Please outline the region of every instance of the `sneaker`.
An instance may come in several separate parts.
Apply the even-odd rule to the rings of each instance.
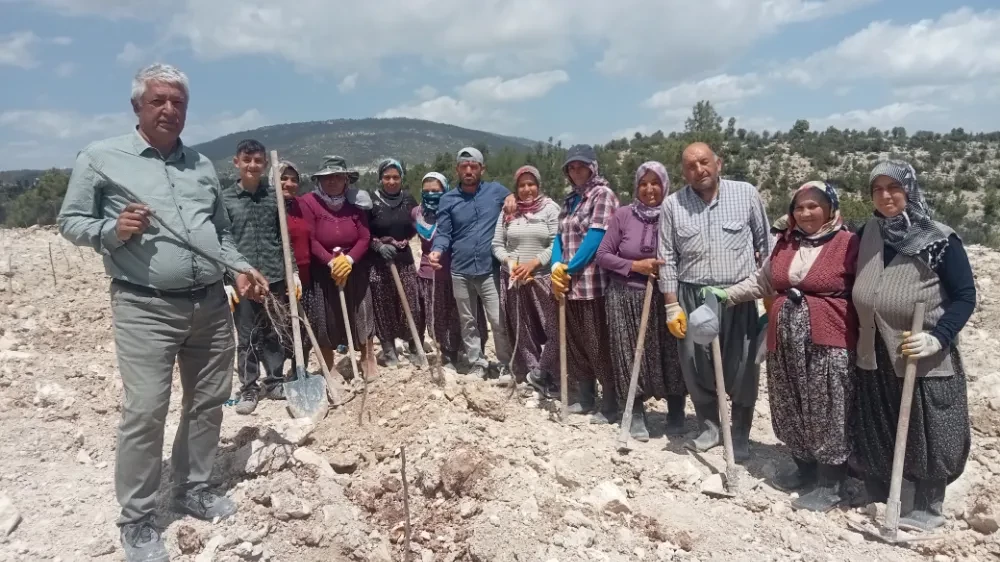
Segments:
[[[169,556],[159,532],[152,523],[152,517],[150,516],[136,523],[123,525],[121,529],[121,541],[126,562],[169,562]]]
[[[171,508],[176,512],[188,515],[204,521],[210,521],[216,518],[224,519],[236,513],[237,507],[235,501],[207,490],[187,491],[173,497]]]
[[[236,413],[242,415],[248,415],[254,412],[257,406],[259,399],[259,391],[255,388],[249,388],[244,390],[240,393],[239,400],[235,407]]]

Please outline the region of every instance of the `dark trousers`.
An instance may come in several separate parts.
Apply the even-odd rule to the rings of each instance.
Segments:
[[[256,302],[248,298],[241,298],[234,311],[238,339],[237,348],[237,372],[243,391],[252,388],[260,388],[260,364],[264,366],[263,390],[269,390],[284,381],[283,370],[286,353],[278,334],[267,313],[264,304]],[[281,281],[270,284],[271,292],[278,296],[285,293],[285,282]]]

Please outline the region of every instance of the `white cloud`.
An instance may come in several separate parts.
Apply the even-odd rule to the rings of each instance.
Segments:
[[[490,130],[496,132],[512,132],[510,127],[520,121],[499,110],[477,107],[464,100],[454,98],[450,96],[439,96],[439,97],[414,103],[403,104],[379,113],[375,117],[386,118],[403,117],[428,120],[465,127]]]
[[[644,136],[647,136],[653,133],[656,129],[643,125],[630,127],[614,131],[610,134],[610,139],[616,140],[623,138],[630,140],[634,137],[637,132]]]
[[[664,110],[676,116],[675,110],[682,109],[686,112],[700,100],[709,100],[717,107],[723,107],[729,104],[759,95],[764,92],[764,85],[761,79],[754,73],[739,76],[722,74],[710,77],[697,82],[686,82],[654,94],[643,102],[643,106],[650,108]]]
[[[0,66],[13,66],[25,69],[33,68],[38,64],[32,50],[39,42],[39,37],[32,32],[28,31],[21,31],[4,35],[0,35]]]
[[[819,130],[832,126],[840,128],[867,129],[874,127],[881,129],[889,129],[902,124],[917,114],[939,113],[946,110],[941,107],[933,104],[902,102],[898,102],[870,110],[862,109],[853,110],[841,113],[836,113],[820,118],[808,119],[812,128]]]
[[[51,42],[56,45],[63,46],[70,46],[73,42],[73,38],[66,36],[59,36],[51,39]]]
[[[172,3],[142,3],[124,0],[35,0],[62,14],[89,14],[111,18],[136,17],[163,23],[164,40],[183,40],[201,58],[210,59],[261,54],[282,58],[303,70],[326,70],[338,76],[375,71],[387,59],[413,58],[429,64],[481,75],[531,73],[564,66],[580,54],[598,49],[596,68],[608,74],[628,76],[640,72],[679,80],[718,66],[762,38],[772,35],[786,25],[824,18],[855,9],[875,0],[666,0],[546,0],[497,0],[475,4],[473,19],[455,16],[470,13],[467,0],[352,2],[345,0],[287,0],[279,4],[268,0],[182,0]],[[343,21],[346,13],[350,19],[331,36],[330,21]],[[670,22],[670,33],[664,33],[664,22]],[[378,40],[372,41],[372,29],[378,30]]]
[[[62,140],[73,139],[84,139],[93,140],[127,130],[136,118],[130,113],[114,113],[91,115],[83,115],[77,112],[57,110],[7,110],[0,113],[0,128],[9,128],[34,137]]]
[[[1000,11],[992,10],[977,12],[968,7],[941,15],[937,20],[926,19],[910,24],[899,24],[889,21],[875,21],[864,29],[842,40],[835,46],[812,55],[792,65],[790,69],[782,72],[785,77],[805,85],[818,86],[831,80],[870,78],[891,80],[895,83],[938,84],[981,78],[1000,74]]]
[[[495,103],[500,102],[514,102],[543,97],[556,86],[569,81],[569,75],[564,70],[554,70],[545,72],[533,73],[506,80],[498,76],[477,79],[469,82],[458,89],[464,99]]]
[[[338,85],[338,90],[343,93],[349,92],[355,89],[357,85],[358,77],[358,73],[353,73],[343,78]]]
[[[122,51],[116,56],[116,60],[120,63],[128,65],[134,65],[144,58],[145,54],[144,50],[140,48],[131,42],[127,42],[123,47]]]
[[[429,85],[425,85],[415,90],[414,94],[421,100],[429,100],[437,97],[438,93],[436,89]]]
[[[57,76],[61,78],[67,78],[71,76],[75,73],[77,69],[77,64],[69,62],[59,63],[55,68],[54,71]]]

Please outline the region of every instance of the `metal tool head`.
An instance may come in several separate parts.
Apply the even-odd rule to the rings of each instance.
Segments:
[[[319,420],[324,418],[329,408],[326,379],[320,374],[308,374],[304,367],[297,366],[295,379],[283,382],[287,410],[293,418],[307,418]]]

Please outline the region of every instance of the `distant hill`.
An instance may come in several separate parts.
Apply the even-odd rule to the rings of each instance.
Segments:
[[[309,170],[318,165],[324,155],[337,154],[345,157],[350,165],[362,169],[373,168],[380,159],[391,156],[401,159],[408,164],[431,163],[437,154],[456,151],[464,146],[485,146],[494,152],[507,148],[524,150],[535,145],[535,141],[501,135],[423,120],[401,118],[343,119],[274,125],[228,135],[193,146],[216,163],[220,175],[233,175],[234,171],[231,162],[236,144],[242,139],[253,138],[261,142],[270,150],[277,150],[281,158],[290,160],[303,166],[304,170]]]

